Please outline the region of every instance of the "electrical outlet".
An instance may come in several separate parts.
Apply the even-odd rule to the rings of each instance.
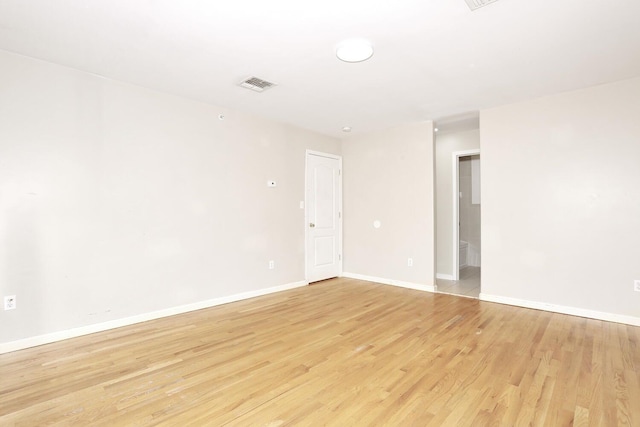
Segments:
[[[11,310],[16,308],[16,297],[17,296],[14,295],[10,296],[5,296],[4,299],[4,310]]]
[[[273,269],[275,268],[275,264],[273,260],[270,260],[269,263],[269,269]]]
[[[408,259],[407,263],[408,267],[412,267],[413,265],[413,260],[412,258],[408,258]]]
[[[640,292],[640,280],[634,280],[634,289],[636,292]]]

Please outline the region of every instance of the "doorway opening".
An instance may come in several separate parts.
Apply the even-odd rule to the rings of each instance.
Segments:
[[[481,220],[480,173],[480,149],[454,152],[452,156],[453,220],[452,263],[453,267],[450,280],[439,278],[436,282],[438,292],[453,294],[467,297],[478,298],[481,290],[481,234],[480,230]]]

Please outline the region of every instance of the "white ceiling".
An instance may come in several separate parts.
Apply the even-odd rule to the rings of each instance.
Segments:
[[[409,122],[462,115],[485,108],[640,75],[640,1],[631,0],[500,0],[471,13],[464,0],[326,0],[313,2],[301,0],[241,1],[193,0],[0,0],[0,49],[50,61],[89,72],[221,106],[251,112],[336,137],[345,137],[340,128],[351,125],[355,134]],[[353,37],[367,38],[375,45],[374,57],[367,62],[351,64],[337,60],[333,50],[341,40]],[[236,86],[242,79],[253,75],[279,84],[261,94]]]

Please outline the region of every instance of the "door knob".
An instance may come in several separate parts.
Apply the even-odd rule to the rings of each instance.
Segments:
[[[315,224],[314,223],[310,223],[309,226],[310,228],[314,228],[315,226]]]

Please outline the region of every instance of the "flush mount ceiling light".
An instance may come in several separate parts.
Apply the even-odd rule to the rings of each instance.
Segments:
[[[365,61],[373,56],[373,47],[371,43],[363,39],[352,39],[341,42],[336,49],[336,55],[341,61],[353,63]]]
[[[347,126],[344,126],[342,129],[342,131],[347,133],[350,132],[351,132],[351,127]]]

